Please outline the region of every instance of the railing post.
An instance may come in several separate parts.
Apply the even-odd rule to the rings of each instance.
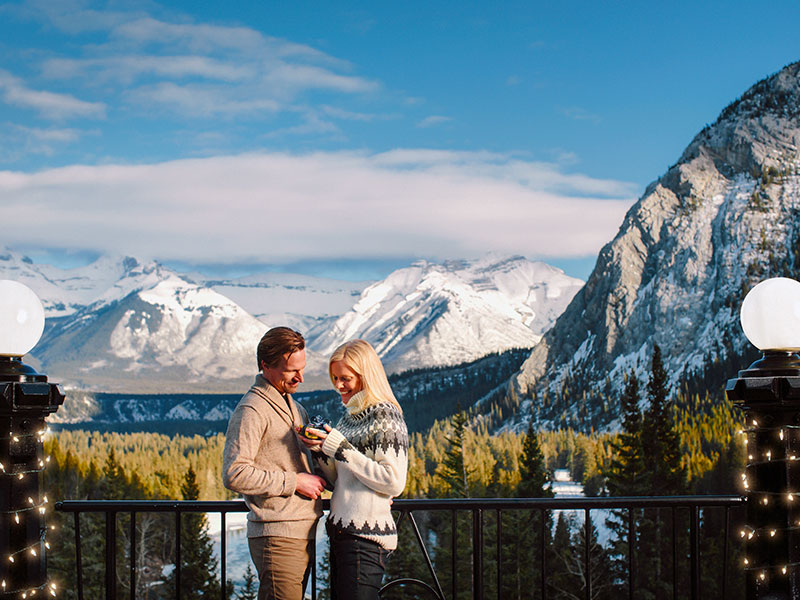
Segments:
[[[746,600],[786,600],[800,597],[800,473],[800,358],[792,353],[766,351],[764,357],[740,372],[738,378],[729,380],[726,387],[727,396],[746,416],[747,467],[743,479],[747,496],[747,522],[740,536],[745,545]]]

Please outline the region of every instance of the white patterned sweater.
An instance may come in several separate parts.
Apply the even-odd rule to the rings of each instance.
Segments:
[[[328,519],[331,524],[351,534],[375,541],[389,551],[397,547],[397,529],[391,514],[391,499],[402,493],[405,486],[408,464],[408,434],[402,413],[395,405],[383,402],[363,408],[364,391],[354,395],[348,402],[346,413],[328,435],[322,446],[322,455],[315,453],[324,474],[334,486]]]

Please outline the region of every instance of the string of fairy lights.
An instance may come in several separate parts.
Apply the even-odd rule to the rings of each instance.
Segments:
[[[745,544],[755,542],[778,542],[784,539],[785,534],[792,531],[800,531],[800,519],[790,513],[789,509],[800,508],[800,489],[772,490],[754,489],[750,479],[755,479],[753,471],[766,465],[784,464],[789,465],[800,460],[800,455],[786,451],[790,441],[791,430],[800,430],[800,425],[783,424],[776,426],[765,426],[753,417],[747,427],[739,430],[739,434],[744,436],[744,441],[747,452],[747,463],[741,476],[743,487],[747,491],[750,500],[765,508],[783,503],[786,508],[787,522],[780,526],[775,524],[756,526],[747,523],[738,533]],[[758,582],[766,582],[770,576],[785,576],[795,567],[800,566],[800,562],[791,562],[787,560],[779,564],[755,564],[751,557],[746,556],[742,559],[744,569],[754,574]],[[749,434],[759,434],[759,449],[752,451]]]
[[[14,587],[13,582],[0,577],[0,596],[8,597],[15,596],[24,600],[49,595],[53,597],[57,597],[57,585],[49,580],[38,586],[23,588]],[[42,494],[38,500],[31,496],[27,496],[24,505],[8,510],[0,511],[0,515],[6,516],[10,521],[5,523],[20,525],[25,517],[31,513],[38,514],[41,518],[45,519],[49,502],[46,494]],[[5,556],[0,558],[10,564],[16,564],[28,557],[40,560],[40,554],[43,546],[45,550],[49,550],[51,546],[46,537],[47,526],[41,528],[38,539],[34,542],[10,552]],[[11,478],[20,482],[29,477],[39,477],[50,461],[50,456],[35,460],[35,466],[19,469],[9,464],[0,463],[0,477]],[[31,439],[41,445],[50,431],[49,426],[45,428],[34,432],[19,432],[9,431],[8,436],[0,436],[0,440],[7,441],[11,444],[30,443]],[[56,527],[50,526],[51,531]]]

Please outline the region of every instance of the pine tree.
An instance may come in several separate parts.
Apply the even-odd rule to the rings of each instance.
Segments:
[[[650,376],[647,388],[649,406],[644,416],[642,427],[642,446],[652,471],[649,495],[673,495],[685,493],[687,487],[685,475],[681,461],[680,437],[677,429],[674,407],[668,396],[668,377],[663,365],[660,348],[654,344]],[[683,573],[672,573],[671,539],[673,530],[672,523],[675,516],[670,512],[659,509],[644,510],[638,524],[638,536],[636,550],[641,588],[659,598],[667,598],[671,589],[670,581]],[[675,544],[679,547],[685,546],[687,534],[684,529],[676,527],[677,537]]]
[[[436,558],[437,572],[440,576],[446,594],[456,597],[460,588],[466,589],[472,579],[472,558],[473,546],[470,533],[470,516],[463,511],[456,515],[456,526],[454,531],[451,519],[437,519],[433,526],[440,543]],[[441,466],[437,474],[443,485],[445,494],[450,497],[470,497],[470,478],[473,472],[465,465],[464,450],[465,435],[467,416],[459,407],[458,411],[453,417],[451,434],[446,436],[447,448]],[[456,557],[456,573],[452,570],[454,534],[456,538],[455,551]]]
[[[651,495],[671,495],[685,493],[686,487],[685,475],[681,463],[680,440],[676,427],[672,402],[668,400],[667,382],[668,378],[662,362],[660,347],[654,343],[650,377],[647,388],[649,403],[642,426],[642,444],[645,454],[652,465]]]
[[[622,430],[615,440],[611,444],[614,455],[606,473],[607,485],[610,495],[615,496],[631,496],[646,495],[650,488],[649,475],[650,471],[645,466],[642,436],[642,416],[639,406],[639,383],[635,374],[632,370],[628,375],[621,401],[621,412],[623,417]]]
[[[242,589],[238,592],[235,595],[236,600],[256,600],[258,591],[258,580],[249,562],[248,562],[244,578],[244,583]]]
[[[512,510],[502,512],[503,542],[501,556],[503,577],[501,593],[501,597],[534,598],[539,587],[541,556],[540,552],[544,546],[546,554],[545,561],[547,565],[552,564],[553,554],[551,541],[552,513],[548,511],[532,510]],[[539,441],[531,421],[524,439],[518,462],[520,481],[514,492],[514,496],[526,498],[551,498],[554,494],[550,488],[550,478],[545,465],[545,459]]]
[[[516,492],[517,497],[553,498],[554,494],[550,487],[550,477],[545,467],[544,457],[537,437],[533,429],[533,424],[530,420],[523,445],[522,455],[520,459],[519,468],[521,479]]]
[[[467,468],[464,458],[464,438],[466,426],[467,416],[460,408],[453,417],[451,434],[446,437],[448,446],[439,475],[440,479],[444,482],[449,497],[470,497],[470,483],[469,479],[472,474],[472,470]]]
[[[199,600],[219,597],[220,584],[216,574],[217,560],[213,555],[213,543],[207,531],[207,519],[204,513],[183,513],[181,520],[181,600]],[[183,500],[196,500],[200,497],[195,470],[190,466],[185,475],[181,489]],[[176,576],[174,571],[168,578],[167,589],[174,590]]]

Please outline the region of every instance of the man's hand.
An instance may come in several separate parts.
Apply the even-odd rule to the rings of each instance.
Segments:
[[[325,480],[319,476],[307,473],[297,473],[296,480],[296,493],[311,499],[318,499],[325,485]]]

